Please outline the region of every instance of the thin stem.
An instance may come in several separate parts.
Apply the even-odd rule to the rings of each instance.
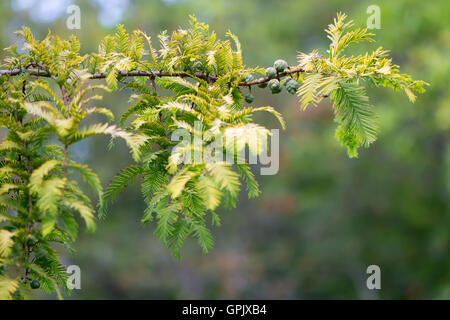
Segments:
[[[27,261],[28,263],[29,254],[28,245],[27,247],[27,242],[29,231],[29,221],[27,221],[27,232],[25,237],[25,241],[21,246],[20,256],[19,261],[17,267],[17,272],[19,276],[25,252],[26,250],[27,256]],[[20,118],[16,115],[14,115],[14,117],[17,123],[18,123],[22,128],[23,124],[22,118]],[[26,80],[24,80],[22,86],[22,93],[25,98],[26,92]],[[29,175],[31,175],[30,170],[30,158],[27,158],[28,163],[28,167],[27,171]],[[23,156],[22,158],[22,154],[18,154],[18,162],[22,162]],[[25,273],[25,282],[28,271],[28,267]],[[27,143],[25,141],[24,145],[26,151],[27,149]],[[29,197],[28,201],[29,209],[30,207],[30,199]],[[30,215],[29,213],[27,220],[29,219]],[[29,195],[30,197],[30,193],[28,190]],[[30,212],[30,208],[29,211]]]
[[[62,194],[64,197],[66,187],[67,173],[68,152],[68,144],[64,142],[64,154],[63,171],[64,183],[63,187]],[[68,117],[70,117],[70,113],[69,106],[70,97],[65,89],[63,85],[60,85],[60,89],[62,94],[63,101],[67,109],[67,113]]]
[[[64,197],[64,195],[66,186],[67,172],[68,153],[68,146],[66,143],[64,146],[64,155],[63,170],[64,184],[63,188],[63,192],[62,193]]]
[[[156,95],[157,93],[157,89],[155,81],[155,76],[151,76],[153,77],[150,77],[150,81],[154,92],[155,92]]]
[[[28,193],[28,217],[27,226],[26,241],[28,241],[28,236],[31,234],[33,226],[32,218],[33,202],[32,195],[30,191]],[[30,157],[27,158],[28,167],[27,172],[30,177],[33,171],[32,161]],[[31,247],[30,247],[27,242],[25,245],[26,249],[26,259],[28,263],[31,251]],[[25,271],[25,281],[26,283],[28,276],[30,269],[27,267]]]
[[[65,90],[64,86],[60,86],[60,89],[61,91],[64,104],[66,106],[67,110],[68,114],[69,112],[69,102],[70,98],[67,94],[66,90]]]

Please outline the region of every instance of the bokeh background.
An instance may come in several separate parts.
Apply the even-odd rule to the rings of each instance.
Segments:
[[[329,102],[325,101],[317,108],[299,111],[297,98],[286,93],[273,96],[259,89],[256,95],[255,105],[272,105],[282,113],[287,121],[287,130],[281,132],[280,169],[278,175],[259,177],[263,195],[255,200],[247,200],[243,194],[236,210],[221,211],[223,227],[214,229],[215,247],[209,255],[203,255],[194,241],[188,241],[182,252],[183,260],[176,261],[153,235],[153,226],[142,227],[139,222],[144,208],[137,185],[122,194],[106,220],[99,222],[97,232],[93,234],[82,233],[75,246],[77,255],[64,257],[64,263],[80,265],[82,273],[82,289],[74,292],[68,299],[365,299],[450,299],[450,293],[450,81],[450,2],[446,0],[378,0],[275,1],[141,0],[1,0],[0,5],[0,44],[2,48],[18,41],[13,32],[23,25],[30,26],[37,37],[43,38],[49,30],[63,37],[73,33],[81,39],[83,53],[96,51],[99,41],[120,22],[130,30],[139,28],[156,38],[158,32],[187,26],[189,13],[208,24],[222,37],[229,28],[240,37],[246,65],[268,67],[277,58],[282,58],[295,65],[297,51],[309,52],[317,47],[323,53],[329,45],[324,30],[338,11],[346,12],[359,26],[366,26],[368,5],[376,4],[381,8],[381,30],[375,30],[377,43],[360,49],[374,49],[379,45],[391,50],[394,62],[402,66],[402,71],[431,84],[426,93],[420,96],[415,104],[410,104],[404,94],[372,87],[368,91],[380,117],[381,135],[373,147],[361,151],[358,159],[350,159],[334,139],[334,126]],[[114,174],[131,162],[126,146],[117,144],[113,152],[107,152],[107,139],[99,137],[77,145],[72,150],[76,158],[89,164],[101,177],[105,184]],[[114,111],[117,117],[127,109],[127,91],[106,95],[103,103]],[[382,290],[368,290],[366,268],[373,263],[381,267]],[[75,3],[81,7],[81,30],[66,29],[67,6]],[[269,117],[260,119],[263,123],[275,126]]]

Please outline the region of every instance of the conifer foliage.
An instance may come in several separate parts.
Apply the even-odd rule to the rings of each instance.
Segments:
[[[115,34],[105,37],[96,53],[81,55],[79,40],[73,36],[67,41],[50,34],[43,40],[36,40],[29,29],[25,28],[18,32],[25,40],[24,51],[12,45],[0,71],[0,127],[7,129],[7,136],[0,144],[0,299],[28,299],[37,288],[60,295],[60,287],[69,293],[66,283],[67,275],[53,244],[60,243],[72,252],[71,244],[76,240],[80,220],[88,231],[95,231],[95,215],[105,216],[109,206],[127,186],[139,180],[146,207],[141,223],[155,222],[155,235],[167,246],[175,257],[180,257],[180,248],[189,236],[195,237],[205,254],[214,246],[209,225],[220,225],[220,218],[216,211],[219,206],[234,207],[243,182],[250,198],[260,195],[259,187],[246,159],[238,159],[239,152],[246,149],[255,154],[259,154],[271,131],[253,121],[252,115],[257,112],[269,113],[279,120],[280,126],[284,128],[283,117],[270,106],[259,107],[249,106],[254,97],[248,90],[257,85],[279,94],[283,89],[299,96],[301,109],[317,105],[325,96],[331,99],[337,125],[336,137],[352,157],[357,156],[358,147],[372,144],[377,134],[377,119],[365,91],[365,85],[371,84],[405,91],[411,102],[415,99],[414,92],[423,92],[425,83],[400,73],[383,49],[357,56],[345,56],[343,52],[350,44],[373,40],[367,29],[351,29],[352,25],[341,13],[326,30],[331,41],[328,53],[298,53],[298,65],[290,66],[279,58],[270,68],[250,68],[243,65],[241,46],[236,35],[228,31],[226,40],[219,40],[210,28],[192,17],[188,28],[159,34],[159,49],[155,48],[149,36],[139,30],[129,33],[119,24]],[[113,143],[117,138],[125,140],[135,163],[119,172],[104,189],[98,177],[89,167],[71,160],[70,148],[73,144],[96,135],[110,135]],[[123,89],[131,92],[129,108],[114,125],[114,116],[109,109],[95,106],[101,92]],[[206,155],[219,136],[225,143],[213,156],[223,156],[231,149],[234,155],[231,160],[223,157],[221,161],[208,161],[203,157],[190,162],[182,161],[196,150]],[[98,210],[75,178],[79,174],[98,196]],[[187,140],[180,143],[172,138],[179,128],[202,139],[200,144]],[[105,122],[86,125],[82,120],[94,114],[104,114]],[[106,84],[93,84],[93,79],[104,79]],[[171,94],[160,95],[160,88]]]

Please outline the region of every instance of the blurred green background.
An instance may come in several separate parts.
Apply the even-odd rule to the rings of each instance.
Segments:
[[[287,130],[281,132],[280,169],[278,175],[259,177],[263,194],[257,200],[247,200],[243,194],[236,210],[222,212],[223,227],[214,229],[216,241],[214,250],[205,257],[194,241],[188,241],[182,252],[184,258],[177,262],[153,235],[153,226],[142,227],[139,222],[144,208],[138,186],[134,186],[124,193],[94,234],[82,233],[75,247],[78,253],[73,257],[66,255],[63,263],[80,265],[82,274],[82,289],[75,291],[69,299],[304,299],[312,298],[325,299],[450,299],[450,101],[448,88],[450,83],[450,4],[448,0],[423,1],[419,0],[374,1],[342,0],[313,1],[171,0],[146,1],[142,0],[13,0],[0,3],[0,43],[3,48],[19,40],[13,33],[23,25],[29,26],[40,39],[51,29],[53,34],[64,36],[73,33],[81,39],[83,53],[94,52],[103,36],[112,32],[117,23],[123,23],[129,30],[140,28],[155,38],[159,32],[186,26],[189,13],[208,24],[223,38],[229,28],[241,39],[246,65],[267,67],[280,57],[295,65],[297,51],[309,52],[316,48],[324,52],[329,45],[324,30],[338,11],[346,12],[361,27],[366,25],[368,5],[376,4],[381,8],[381,29],[375,30],[377,43],[361,48],[371,50],[381,46],[391,50],[394,63],[401,65],[402,71],[431,84],[426,93],[420,96],[415,104],[410,104],[403,93],[397,94],[387,89],[369,88],[369,94],[380,117],[381,135],[372,148],[361,150],[359,159],[350,159],[334,139],[334,126],[330,106],[326,100],[317,108],[309,108],[304,112],[299,111],[297,98],[286,93],[273,96],[266,90],[257,89],[255,105],[272,105],[282,113],[287,121]],[[75,146],[72,151],[76,158],[89,164],[105,182],[131,161],[125,146],[118,144],[112,152],[107,152],[107,139],[96,138]],[[128,91],[106,95],[103,104],[113,109],[117,117],[127,109]],[[382,290],[368,290],[366,268],[373,264],[381,266]],[[81,30],[66,29],[67,7],[72,3],[81,7]],[[276,123],[264,118],[263,122],[273,127]]]

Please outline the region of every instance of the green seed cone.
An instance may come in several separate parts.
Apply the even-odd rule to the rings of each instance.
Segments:
[[[291,78],[285,83],[287,91],[291,94],[295,94],[297,91],[299,87],[299,85],[297,81],[296,80]]]
[[[277,72],[276,69],[272,67],[268,67],[266,70],[266,76],[271,79],[275,78],[277,76]]]
[[[269,81],[268,85],[272,93],[275,94],[280,93],[282,91],[282,87],[280,83],[277,79],[273,79]]]
[[[249,95],[248,93],[245,97],[245,101],[248,103],[252,103],[254,101],[254,97],[253,95],[249,93]]]
[[[274,67],[277,72],[284,72],[288,67],[288,65],[286,61],[281,59],[279,59],[274,62]]]
[[[31,281],[30,286],[32,289],[36,289],[40,288],[40,284],[39,280],[35,279]]]

